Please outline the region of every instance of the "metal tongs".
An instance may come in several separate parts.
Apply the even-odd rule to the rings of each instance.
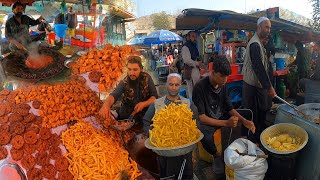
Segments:
[[[234,150],[240,155],[243,156],[247,156],[245,155],[259,158],[266,158],[264,159],[268,158],[268,155],[257,155],[245,153],[241,153],[238,149]]]
[[[304,115],[302,116],[306,119],[310,119],[308,118],[310,117],[303,112],[298,109],[297,108],[297,107],[290,103],[286,101],[280,97],[276,95],[275,98],[276,98],[287,105],[293,109],[298,113],[302,115]]]

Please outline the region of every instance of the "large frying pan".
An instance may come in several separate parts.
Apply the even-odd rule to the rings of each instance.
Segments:
[[[39,80],[49,78],[54,76],[60,73],[65,67],[64,65],[65,57],[59,52],[58,51],[48,47],[41,47],[41,45],[38,49],[38,53],[51,56],[53,59],[53,63],[44,68],[38,69],[32,69],[28,68],[25,64],[25,62],[29,54],[25,51],[21,50],[17,50],[13,52],[3,59],[3,62],[4,68],[8,75],[9,75],[25,79],[35,80]]]

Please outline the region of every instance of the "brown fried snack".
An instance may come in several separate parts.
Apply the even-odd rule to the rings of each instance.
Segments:
[[[48,150],[49,148],[49,144],[47,140],[43,140],[39,139],[36,144],[36,147],[39,152],[43,152]]]
[[[33,168],[33,167],[35,164],[35,158],[31,155],[28,155],[24,156],[21,160],[21,164],[24,168],[28,170]]]
[[[40,116],[36,116],[36,117],[33,123],[39,126],[40,127],[42,127],[43,118]]]
[[[58,147],[61,143],[61,138],[60,140],[59,134],[58,136],[55,132],[53,135],[52,133],[51,139],[50,137],[49,142],[50,146],[54,146]]]
[[[68,169],[69,165],[68,159],[63,156],[59,156],[61,157],[56,158],[55,162],[55,166],[58,171],[63,171]]]
[[[23,147],[23,150],[25,154],[29,154],[29,155],[33,154],[36,150],[36,145],[34,144],[27,144],[25,143]]]
[[[35,131],[29,131],[25,133],[24,136],[25,143],[30,144],[35,144],[37,141],[37,135]]]
[[[18,161],[23,157],[24,153],[23,149],[18,149],[18,150],[13,148],[12,147],[10,151],[12,159],[16,161]]]
[[[100,82],[101,72],[97,71],[93,71],[89,73],[88,77],[90,81],[96,83]]]
[[[34,168],[30,169],[28,172],[27,170],[27,175],[28,179],[33,180],[42,180],[42,173],[41,169],[37,168]]]
[[[5,89],[1,91],[0,90],[0,95],[7,96],[9,95],[11,91]]]
[[[41,128],[39,134],[41,139],[46,140],[50,138],[52,134],[51,135],[51,130],[47,128]]]
[[[73,180],[73,175],[67,170],[65,171],[59,171],[58,178],[58,180]]]
[[[38,109],[40,108],[41,102],[37,100],[34,100],[32,103],[33,108]]]
[[[49,165],[50,163],[50,158],[47,152],[38,152],[36,156],[36,162],[37,164],[42,166]]]
[[[18,122],[12,122],[14,123],[10,123],[10,131],[8,131],[12,134],[19,135],[24,133],[25,129],[24,125],[22,123]]]
[[[56,173],[57,172],[55,167],[51,164],[47,165],[42,167],[42,176],[46,178],[50,178],[55,177]]]
[[[29,111],[31,108],[28,104],[22,103],[24,104],[19,104],[18,107],[22,109],[25,109]]]
[[[4,132],[0,133],[0,145],[5,145],[9,143],[11,139],[11,134],[8,132]]]
[[[7,157],[8,153],[7,149],[5,148],[7,147],[1,146],[0,147],[0,160],[5,159]]]
[[[37,135],[38,134],[40,130],[39,126],[34,124],[31,124],[27,126],[26,131],[26,132],[30,131],[34,131]]]
[[[2,116],[4,117],[0,117],[0,123],[7,123],[9,121],[9,117],[7,116]]]
[[[23,146],[25,142],[24,143],[24,139],[21,135],[17,135],[13,137],[11,141],[11,144],[14,149],[21,149]]]
[[[55,160],[61,156],[62,154],[60,147],[50,147],[49,150],[49,154],[51,158]]]
[[[23,120],[23,116],[17,113],[13,113],[9,115],[9,122],[21,122]]]
[[[0,127],[0,133],[5,132],[9,132],[9,128],[10,128],[8,124],[1,124]]]
[[[18,114],[22,116],[27,116],[29,114],[29,110],[24,108],[15,108],[17,109],[13,109],[13,112]]]
[[[23,122],[26,123],[30,123],[34,121],[36,117],[37,116],[32,113],[29,113],[28,115],[24,117]]]
[[[12,108],[11,108],[10,104],[6,104],[6,108],[5,106],[6,110],[5,108],[6,112],[4,113],[8,114],[12,112]]]
[[[6,113],[6,106],[2,104],[0,104],[0,117],[4,116]]]

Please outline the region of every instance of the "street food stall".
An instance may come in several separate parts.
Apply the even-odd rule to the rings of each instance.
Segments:
[[[230,11],[221,11],[198,9],[184,9],[181,14],[176,19],[176,30],[196,30],[203,38],[207,34],[214,34],[216,39],[215,43],[210,44],[211,52],[216,51],[221,55],[226,55],[232,65],[233,73],[228,78],[227,88],[232,90],[232,94],[229,94],[233,103],[241,102],[241,83],[243,78],[241,73],[243,53],[247,43],[253,35],[257,27],[256,23],[258,18],[257,16],[247,14],[243,14]],[[281,36],[282,41],[289,43],[293,43],[297,41],[306,42],[312,42],[320,39],[320,34],[312,30],[308,27],[282,20],[278,18],[270,18],[272,26],[271,27],[271,33]],[[277,60],[274,72],[275,81],[275,85],[278,92],[283,92],[283,88],[285,93],[278,93],[286,95],[285,90],[281,79],[289,73],[288,69],[284,68],[284,63],[283,58],[290,57],[282,53],[276,53],[276,58],[282,60],[280,64]],[[203,54],[207,46],[203,46],[202,40],[199,40],[200,44],[198,44],[199,52]],[[208,69],[212,69],[210,65]],[[289,63],[289,58],[287,60]]]
[[[278,108],[275,125],[265,130],[260,137],[265,150],[269,156],[268,160],[269,168],[267,175],[270,179],[291,179],[295,178],[300,179],[319,179],[319,172],[315,169],[319,169],[319,162],[316,158],[318,149],[317,136],[320,132],[317,124],[319,117],[319,104],[305,104],[297,108],[301,111],[299,112],[286,105],[282,105]],[[252,15],[236,13],[231,11],[217,11],[198,9],[185,9],[176,19],[176,29],[181,30],[196,30],[200,33],[205,33],[211,31],[217,31],[217,35],[221,40],[225,38],[219,31],[222,30],[232,31],[234,30],[255,31],[257,27],[257,21],[258,17]],[[314,42],[320,39],[319,33],[313,31],[307,27],[289,22],[270,18],[272,26],[271,31],[283,37],[281,39],[289,43],[300,41],[304,43],[309,42]],[[293,135],[298,132],[295,137],[300,141],[299,147],[293,151],[281,150],[275,150],[280,147],[283,148],[281,144],[283,140],[277,140],[276,137],[282,133]],[[227,52],[230,56],[229,60],[233,64],[237,63],[234,58],[235,52],[234,48],[244,42],[225,42],[220,44],[222,48],[229,47]],[[274,77],[281,77],[287,75],[289,70],[275,67]],[[235,76],[241,77],[240,73],[235,75],[231,75],[228,79],[232,78]],[[232,82],[236,82],[240,84],[242,77]],[[283,138],[292,142],[292,138]],[[305,117],[301,115],[301,112],[306,115]],[[273,143],[274,140],[276,140],[276,144]],[[222,51],[218,53],[224,54]]]
[[[73,179],[152,179],[158,175],[155,154],[150,150],[138,149],[139,142],[144,142],[143,138],[139,140],[138,132],[132,126],[131,122],[118,122],[113,119],[102,119],[98,114],[105,96],[109,94],[126,73],[124,69],[126,56],[138,54],[134,48],[129,46],[113,46],[109,44],[100,50],[94,49],[85,53],[74,54],[70,57],[66,57],[65,49],[59,50],[47,43],[38,44],[37,48],[32,49],[15,51],[1,55],[1,70],[0,109],[0,179],[40,179],[44,178]],[[144,153],[149,153],[153,159],[148,158]],[[130,151],[126,150],[130,143]],[[145,164],[148,160],[152,163]],[[152,171],[153,176],[149,175]]]

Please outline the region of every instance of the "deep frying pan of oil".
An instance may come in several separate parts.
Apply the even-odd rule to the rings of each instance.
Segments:
[[[21,50],[17,50],[13,52],[9,55],[3,60],[4,68],[8,74],[14,76],[26,79],[43,79],[47,78],[52,77],[60,73],[64,68],[64,63],[65,57],[60,53],[56,50],[46,47],[39,47],[38,51],[39,55],[47,55],[52,57],[53,58],[53,62],[47,66],[43,68],[37,69],[32,69],[27,67],[25,62],[29,55],[28,52]]]

